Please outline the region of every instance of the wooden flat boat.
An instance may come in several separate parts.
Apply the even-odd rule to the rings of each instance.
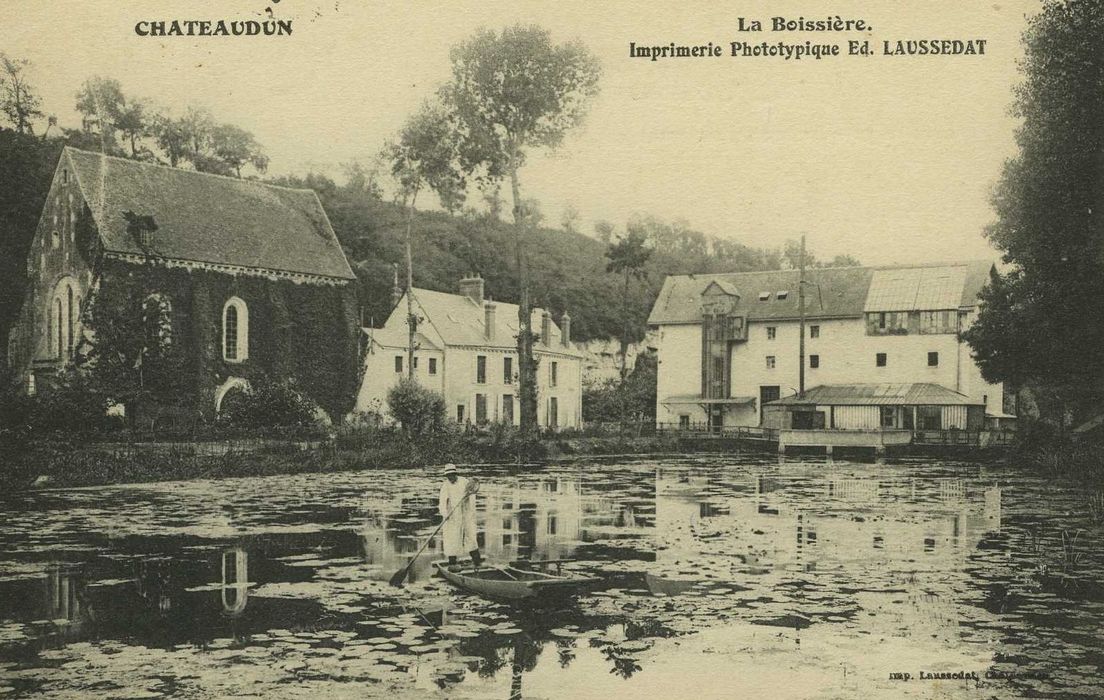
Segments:
[[[446,562],[433,562],[440,575],[455,586],[489,598],[509,601],[542,602],[549,600],[560,600],[573,595],[599,579],[578,575],[559,575],[507,566],[483,566],[475,570],[469,566],[457,571],[450,571]]]

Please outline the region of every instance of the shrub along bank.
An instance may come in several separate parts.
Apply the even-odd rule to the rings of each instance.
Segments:
[[[61,439],[31,441],[0,456],[4,462],[0,486],[6,492],[35,488],[54,488],[210,478],[229,478],[371,469],[428,468],[448,462],[463,464],[530,464],[577,455],[601,455],[671,453],[685,449],[671,437],[589,437],[567,433],[550,435],[538,441],[522,442],[515,431],[498,430],[486,433],[442,431],[413,438],[397,430],[362,430],[354,432],[280,440],[257,437],[205,442],[79,442]]]

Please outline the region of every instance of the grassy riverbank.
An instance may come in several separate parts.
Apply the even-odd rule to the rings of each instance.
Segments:
[[[609,455],[670,453],[688,450],[672,437],[591,437],[567,434],[546,437],[538,441],[522,442],[512,433],[485,434],[446,432],[414,439],[397,432],[373,431],[350,435],[305,437],[299,440],[246,440],[147,442],[80,442],[72,440],[46,440],[31,442],[7,452],[0,485],[7,492],[36,488],[57,488],[209,478],[225,478],[370,469],[423,468],[450,462],[461,464],[513,464],[537,462],[575,455]]]
[[[277,435],[184,437],[120,435],[92,440],[61,436],[31,440],[6,448],[0,456],[0,487],[5,493],[34,488],[58,488],[210,478],[227,478],[372,469],[425,468],[449,462],[460,464],[531,464],[579,456],[645,455],[748,451],[748,447],[721,440],[680,440],[676,435],[628,436],[562,433],[527,442],[520,440],[516,431],[497,430],[485,432],[446,431],[413,439],[398,431],[360,429],[334,434]],[[915,452],[935,459],[975,459],[1004,461],[1010,466],[1057,479],[1073,482],[1093,493],[1104,491],[1104,446],[1099,442],[1025,441],[1010,452]]]

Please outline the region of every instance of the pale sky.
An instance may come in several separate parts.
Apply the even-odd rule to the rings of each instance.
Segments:
[[[554,153],[534,153],[522,174],[523,195],[540,200],[547,224],[557,225],[567,204],[579,210],[584,230],[602,218],[622,226],[634,212],[687,221],[700,231],[752,245],[775,247],[806,232],[810,248],[823,258],[847,252],[870,264],[998,257],[981,235],[993,215],[988,199],[1003,162],[1013,154],[1016,122],[1009,112],[1025,16],[1037,12],[1039,0],[889,2],[885,1],[672,3],[606,2],[353,2],[349,0],[94,2],[71,0],[0,0],[0,51],[33,61],[29,78],[64,126],[78,126],[73,95],[89,75],[114,76],[127,91],[178,112],[191,102],[208,107],[216,117],[252,131],[271,156],[270,175],[319,171],[341,179],[341,163],[357,158],[367,161],[449,74],[448,50],[483,26],[498,29],[521,21],[541,24],[559,40],[578,38],[598,56],[605,72],[586,122]],[[789,61],[773,58],[729,58],[729,41],[842,43],[866,38],[880,55],[883,39],[987,39],[985,56],[881,56]],[[133,28],[140,19],[264,19],[266,7],[295,26],[292,37],[138,37]],[[874,27],[870,33],[738,33],[739,16],[769,24],[772,16],[819,18],[862,18]],[[673,43],[724,45],[723,58],[650,60],[629,57],[629,46]]]

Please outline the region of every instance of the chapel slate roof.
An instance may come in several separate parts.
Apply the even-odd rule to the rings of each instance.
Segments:
[[[987,280],[992,263],[985,261],[905,266],[818,268],[806,270],[806,316],[811,319],[861,317],[865,310],[905,311],[922,308],[929,310],[954,309],[976,305],[977,295]],[[711,282],[716,281],[738,291],[739,298],[735,313],[745,314],[750,321],[786,320],[799,318],[798,282],[801,274],[796,270],[767,271],[670,276],[666,278],[648,319],[648,325],[701,323],[701,294]],[[867,308],[873,300],[878,308]],[[782,299],[778,292],[788,292]]]
[[[476,346],[506,349],[516,349],[518,328],[518,305],[496,301],[494,339],[487,339],[484,332],[485,310],[472,299],[464,295],[414,288],[414,298],[427,322],[439,333],[444,343],[451,346]],[[534,343],[534,349],[574,355],[580,354],[572,347],[561,344],[561,330],[554,320],[551,329],[551,346],[545,346],[539,342]],[[543,309],[533,308],[531,312],[531,331],[539,336],[541,329]],[[398,305],[405,317],[405,300]]]
[[[799,398],[795,395],[769,402],[769,405],[984,405],[963,394],[933,383],[871,383],[860,384],[821,385],[806,390],[804,398]]]
[[[189,171],[68,148],[65,149],[79,186],[93,214],[106,252],[145,255],[127,221],[127,214],[152,217],[155,227],[149,252],[161,258],[351,280],[356,279],[314,190],[284,188],[247,180]]]

